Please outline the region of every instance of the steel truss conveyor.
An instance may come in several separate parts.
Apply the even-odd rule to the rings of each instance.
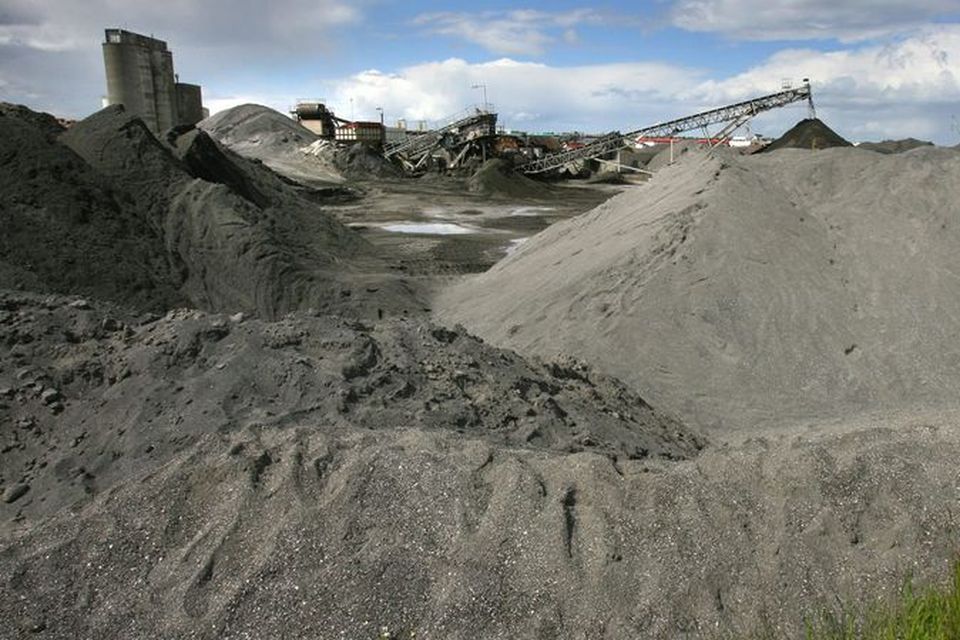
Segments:
[[[383,155],[388,159],[397,156],[409,161],[419,160],[438,146],[446,134],[464,131],[475,128],[490,129],[491,134],[495,129],[496,115],[484,109],[472,108],[467,112],[451,118],[446,125],[411,137],[404,142],[386,147]]]
[[[616,151],[629,145],[630,141],[642,137],[656,138],[672,136],[682,132],[700,129],[705,131],[708,126],[718,124],[728,125],[714,137],[725,138],[757,114],[807,99],[812,112],[813,104],[809,81],[805,80],[802,86],[761,97],[661,123],[626,133],[612,132],[580,148],[550,154],[521,166],[520,170],[527,174],[543,173],[559,169],[575,161],[599,157]]]

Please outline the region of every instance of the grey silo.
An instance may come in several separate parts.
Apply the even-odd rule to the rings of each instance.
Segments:
[[[180,123],[178,90],[174,72],[172,55],[164,41],[119,29],[106,29],[103,49],[107,86],[108,104],[123,104],[128,111],[142,118],[153,132],[160,133]]]

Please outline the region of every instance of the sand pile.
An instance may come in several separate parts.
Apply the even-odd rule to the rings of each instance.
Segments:
[[[761,438],[740,449],[698,450],[696,437],[615,382],[573,362],[536,365],[456,331],[398,320],[373,328],[332,319],[297,315],[272,323],[185,311],[136,320],[115,309],[79,300],[0,292],[0,423],[5,424],[0,460],[0,614],[13,636],[40,631],[50,637],[280,637],[372,637],[385,625],[392,633],[461,640],[479,637],[550,637],[665,638],[747,629],[765,616],[790,636],[801,632],[804,616],[828,603],[826,594],[851,595],[896,588],[905,567],[921,582],[938,577],[952,555],[956,515],[942,506],[956,497],[953,483],[944,483],[960,453],[956,429],[910,428],[779,443]]]
[[[396,178],[403,177],[404,173],[402,169],[385,158],[381,153],[370,147],[361,143],[345,146],[340,145],[330,140],[320,139],[301,149],[301,153],[314,157],[328,164],[345,177],[354,180],[361,180],[373,178]]]
[[[182,281],[176,268],[168,261],[161,220],[139,207],[130,193],[99,173],[56,137],[63,131],[52,117],[9,105],[0,105],[0,238],[0,286],[38,291],[75,292],[146,309],[159,309],[187,302],[179,290]]]
[[[388,275],[366,242],[323,210],[326,193],[289,184],[262,166],[230,153],[199,130],[170,135],[170,146],[156,139],[140,120],[113,106],[82,121],[55,140],[25,120],[2,117],[9,134],[5,180],[12,186],[3,193],[12,206],[3,208],[13,231],[3,238],[4,276],[0,284],[43,290],[84,293],[145,309],[187,304],[208,310],[247,311],[271,318],[300,307],[373,316],[419,310],[421,306],[403,283]]]
[[[621,184],[625,184],[627,181],[622,173],[610,170],[611,171],[602,171],[593,175],[585,181],[588,184],[612,184],[616,185]]]
[[[853,146],[819,119],[802,119],[796,125],[770,144],[763,148],[760,152],[768,152],[786,148],[814,150],[838,147]]]
[[[65,130],[55,117],[48,113],[36,112],[22,105],[0,102],[0,117],[6,117],[25,122],[40,130],[45,137],[51,140],[55,138]]]
[[[927,146],[933,146],[932,142],[920,140],[913,138],[908,138],[899,140],[885,140],[881,142],[864,142],[858,145],[858,148],[874,151],[887,154],[892,153],[902,153],[914,149]]]
[[[891,157],[848,148],[814,153],[793,150],[771,155],[713,158],[692,155],[657,174],[644,189],[621,194],[591,212],[547,229],[488,271],[442,295],[437,303],[444,320],[461,322],[486,339],[527,353],[575,355],[630,383],[656,406],[676,411],[687,422],[704,427],[732,429],[852,414],[861,411],[955,403],[960,376],[954,339],[960,329],[960,298],[955,295],[960,263],[956,201],[960,201],[960,158],[954,151],[924,148]]]
[[[364,144],[357,143],[350,146],[339,149],[335,156],[334,161],[337,167],[343,175],[353,179],[376,178],[398,178],[404,175],[403,170],[397,165],[384,158],[382,154]]]
[[[694,140],[682,140],[674,143],[672,152],[669,144],[665,145],[659,145],[655,148],[660,150],[647,163],[645,167],[648,171],[656,172],[671,164],[671,157],[673,162],[677,162],[685,154],[703,149],[703,146]]]
[[[246,104],[222,111],[200,122],[197,126],[223,145],[245,157],[259,160],[282,175],[311,186],[342,183],[343,177],[326,157],[315,154],[305,154],[300,150],[320,140],[318,136],[286,115],[264,106],[252,104]]]
[[[513,170],[512,165],[508,162],[499,158],[489,159],[467,180],[467,187],[470,192],[494,196],[502,196],[514,198],[530,198],[547,197],[553,195],[553,190],[550,186],[527,177]]]

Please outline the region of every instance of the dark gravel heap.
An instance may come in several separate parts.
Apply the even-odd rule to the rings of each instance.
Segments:
[[[161,318],[129,316],[122,309],[84,300],[6,293],[0,295],[0,385],[8,402],[0,412],[3,423],[20,426],[5,433],[0,479],[6,487],[27,483],[35,499],[18,503],[20,517],[50,516],[77,499],[103,491],[131,476],[164,464],[207,434],[303,426],[333,433],[353,429],[441,429],[503,445],[571,452],[588,450],[623,459],[663,458],[682,459],[695,455],[703,443],[672,418],[661,415],[616,381],[571,360],[543,365],[528,363],[512,352],[495,349],[457,329],[452,331],[418,321],[389,321],[373,327],[328,316],[291,316],[274,323],[180,309]],[[65,456],[85,480],[64,474]]]
[[[357,143],[349,146],[337,149],[333,154],[333,162],[345,177],[353,179],[367,179],[400,178],[405,176],[404,171],[397,165],[384,158],[382,154],[361,143]]]
[[[788,148],[815,150],[836,147],[845,147],[853,145],[843,138],[819,119],[803,119],[776,140],[760,151],[769,152],[779,149]]]
[[[503,196],[513,198],[534,198],[546,196],[553,192],[550,186],[527,177],[513,169],[511,163],[499,158],[493,158],[484,163],[468,180],[467,185],[470,192],[486,194],[492,196]]]
[[[186,299],[179,291],[181,277],[165,250],[162,219],[140,207],[132,192],[101,174],[57,137],[63,131],[52,117],[0,103],[0,230],[0,287],[92,295],[143,309],[161,309],[186,303]]]
[[[0,187],[0,211],[6,232],[0,240],[0,287],[89,295],[149,311],[187,305],[213,311],[243,311],[270,318],[295,309],[315,309],[369,317],[422,311],[422,304],[406,283],[392,275],[365,240],[335,220],[323,206],[351,197],[343,188],[313,189],[284,180],[262,165],[226,150],[200,130],[173,131],[161,142],[139,120],[118,107],[106,108],[59,134],[43,116],[12,107],[0,112]]]

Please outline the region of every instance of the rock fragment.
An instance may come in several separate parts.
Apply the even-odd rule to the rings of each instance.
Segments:
[[[20,483],[8,487],[3,493],[2,498],[3,502],[9,504],[13,503],[25,495],[29,491],[30,487],[28,484]]]

